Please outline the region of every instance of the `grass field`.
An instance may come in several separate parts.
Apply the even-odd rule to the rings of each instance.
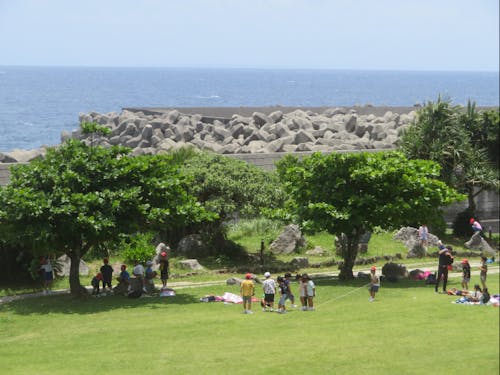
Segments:
[[[27,299],[0,305],[0,370],[5,374],[173,374],[284,374],[297,373],[320,374],[449,374],[472,372],[476,374],[499,374],[499,309],[494,307],[451,304],[455,297],[434,293],[432,287],[420,282],[383,283],[375,302],[369,304],[367,290],[361,281],[342,283],[333,279],[317,280],[316,312],[291,311],[287,314],[265,313],[254,304],[254,315],[243,315],[241,305],[226,305],[222,303],[200,303],[199,298],[206,294],[239,293],[236,286],[219,286],[179,289],[175,297],[165,298],[153,297],[133,300],[118,296],[74,300],[68,295]],[[498,293],[498,273],[489,276],[490,291]],[[452,278],[450,287],[458,286],[460,278]]]

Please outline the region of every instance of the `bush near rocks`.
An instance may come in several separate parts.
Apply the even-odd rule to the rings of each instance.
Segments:
[[[395,282],[408,276],[407,268],[403,265],[390,262],[384,265],[382,269],[382,273],[388,281]]]

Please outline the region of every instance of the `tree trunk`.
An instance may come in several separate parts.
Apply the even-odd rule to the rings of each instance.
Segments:
[[[474,213],[475,216],[476,208],[475,199],[474,199],[476,195],[474,192],[474,187],[472,186],[467,186],[466,189],[467,189],[468,205],[468,210],[473,213]]]
[[[75,251],[67,255],[71,258],[70,271],[69,279],[70,287],[70,291],[73,296],[89,295],[87,291],[80,283],[79,274],[79,268],[81,257],[79,252]]]
[[[352,279],[354,278],[353,271],[352,271],[354,266],[358,251],[359,235],[354,234],[349,236],[343,233],[339,236],[339,242],[341,246],[342,250],[343,263],[340,267],[339,279],[343,280]]]

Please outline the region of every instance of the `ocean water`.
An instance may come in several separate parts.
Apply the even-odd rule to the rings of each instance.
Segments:
[[[499,74],[495,72],[431,72],[385,71],[310,70],[204,69],[152,68],[27,67],[0,67],[0,151],[8,152],[16,148],[31,149],[46,145],[59,144],[62,130],[72,130],[78,127],[78,114],[94,111],[103,113],[120,111],[125,107],[224,107],[280,105],[285,106],[346,106],[371,104],[377,106],[408,106],[436,99],[439,95],[450,98],[454,104],[465,104],[469,98],[481,106],[499,106]]]

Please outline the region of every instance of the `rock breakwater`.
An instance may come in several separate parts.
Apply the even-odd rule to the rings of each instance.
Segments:
[[[397,147],[402,133],[414,120],[417,112],[397,113],[387,110],[383,115],[367,114],[359,114],[355,109],[341,108],[329,108],[319,113],[309,110],[297,109],[287,112],[279,110],[267,113],[257,111],[249,115],[234,114],[230,117],[214,117],[198,114],[189,114],[176,109],[159,111],[124,110],[120,113],[110,113],[104,114],[93,112],[79,115],[79,123],[95,122],[110,129],[110,135],[95,138],[81,133],[81,129],[61,134],[61,141],[73,138],[82,140],[88,144],[98,144],[102,146],[121,145],[132,148],[133,155],[162,153],[188,146],[223,154],[259,154],[321,151],[321,152],[380,149],[391,149]],[[38,157],[43,157],[45,149],[27,151],[17,150],[10,153],[0,154],[0,163],[28,162]]]

